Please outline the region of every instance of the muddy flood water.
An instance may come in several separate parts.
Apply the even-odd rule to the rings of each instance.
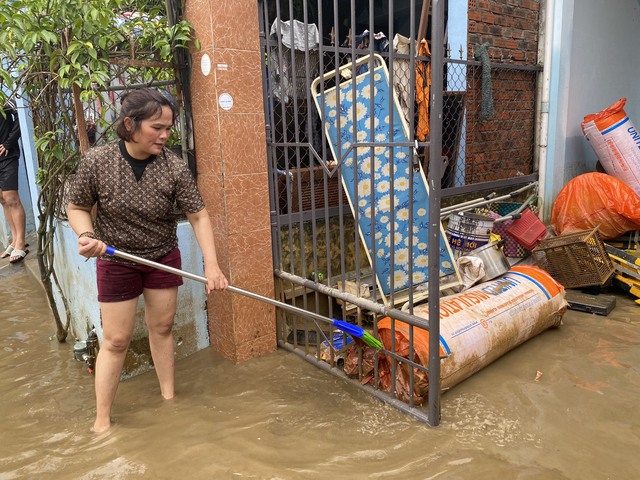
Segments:
[[[176,363],[176,399],[163,402],[153,371],[121,382],[113,411],[115,425],[108,433],[96,436],[89,431],[94,415],[93,378],[73,356],[73,343],[59,344],[55,338],[55,327],[43,291],[24,266],[9,266],[4,260],[0,265],[0,479],[402,479],[640,479],[640,308],[628,295],[618,295],[618,307],[607,317],[569,311],[561,328],[544,332],[443,395],[441,427],[431,428],[283,350],[236,366],[207,349]]]

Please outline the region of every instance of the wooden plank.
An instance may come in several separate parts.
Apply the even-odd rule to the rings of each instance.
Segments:
[[[419,43],[422,39],[426,39],[426,35],[429,22],[430,12],[430,0],[423,0],[421,12],[417,38]]]

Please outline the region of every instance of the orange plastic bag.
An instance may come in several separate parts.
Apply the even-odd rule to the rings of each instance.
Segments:
[[[565,234],[599,227],[600,236],[604,239],[614,238],[632,230],[640,230],[640,196],[631,188],[616,178],[606,174],[596,172],[592,172],[578,176],[567,183],[560,192],[553,207],[551,224],[556,234]]]

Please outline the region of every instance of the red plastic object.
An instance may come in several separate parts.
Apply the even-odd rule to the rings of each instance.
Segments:
[[[541,240],[547,236],[548,232],[547,228],[541,220],[527,207],[522,213],[520,218],[516,220],[507,228],[506,232],[510,235],[519,243],[526,248],[530,250]]]

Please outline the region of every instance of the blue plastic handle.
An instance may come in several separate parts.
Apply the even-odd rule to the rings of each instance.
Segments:
[[[106,250],[106,254],[110,255],[114,255],[116,250],[115,247],[107,245]]]
[[[364,330],[360,327],[353,324],[342,321],[337,320],[333,319],[333,325],[339,329],[355,337],[362,338],[364,334]]]

